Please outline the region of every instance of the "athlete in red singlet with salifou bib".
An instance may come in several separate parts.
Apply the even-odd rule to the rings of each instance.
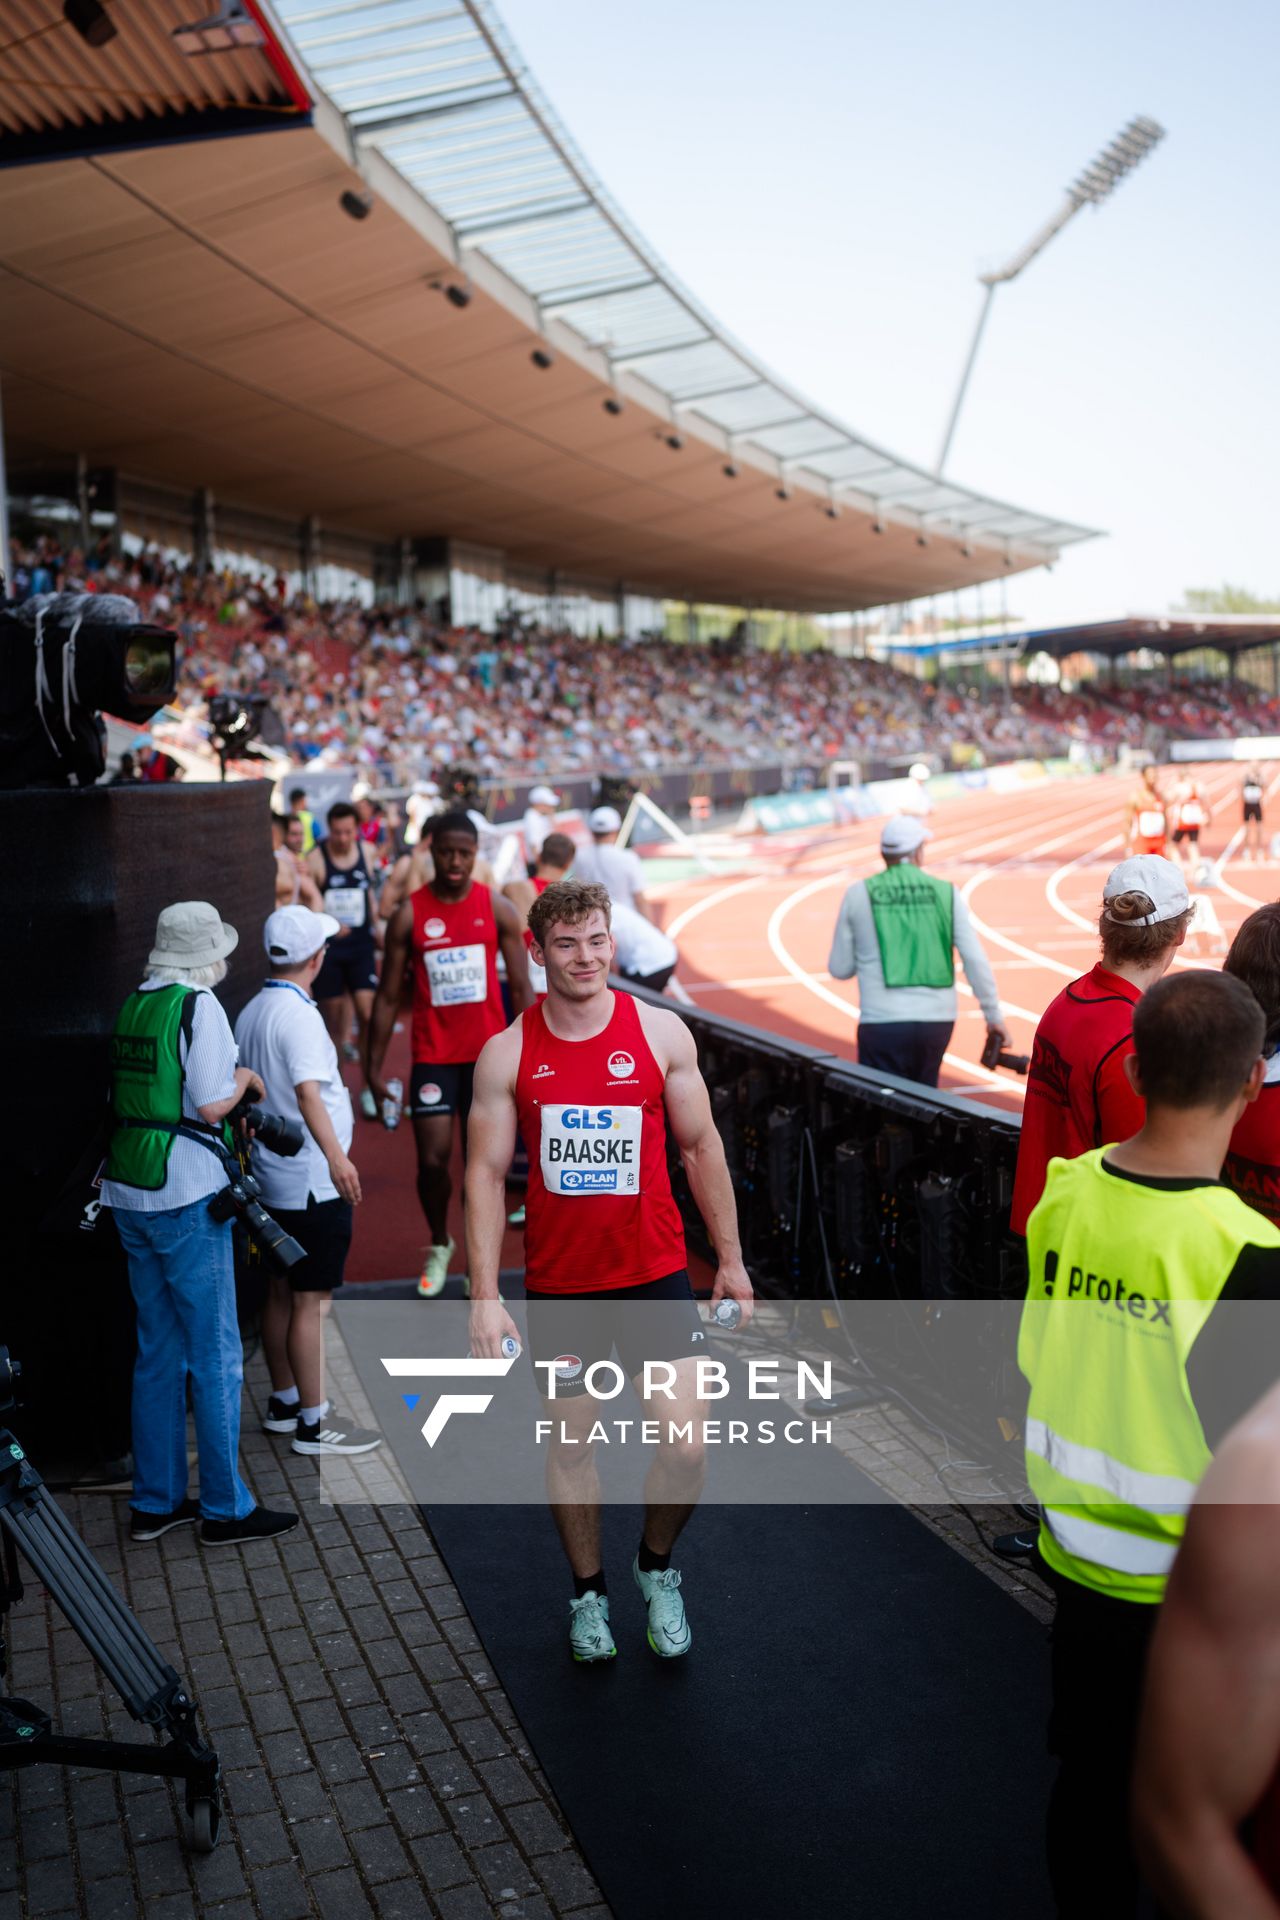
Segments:
[[[632,1573],[647,1605],[647,1643],[664,1659],[687,1653],[692,1638],[670,1553],[700,1494],[704,1465],[696,1366],[705,1336],[689,1284],[681,1219],[671,1192],[665,1147],[670,1126],[719,1261],[712,1301],[735,1299],[749,1320],[753,1293],[741,1259],[734,1194],[690,1032],[678,1016],[608,988],[615,947],[609,930],[610,900],[603,886],[566,881],[548,886],[529,909],[533,961],[546,969],[547,997],[487,1044],[477,1064],[466,1182],[472,1352],[493,1359],[518,1331],[497,1296],[506,1175],[519,1125],[530,1155],[526,1248],[528,1336],[550,1414],[546,1480],[553,1513],[574,1577],[569,1643],[575,1660],[604,1661],[615,1654],[601,1559],[600,1490],[590,1433],[600,1411],[586,1390],[593,1367],[617,1354],[659,1436],[646,1485],[646,1520]],[[646,1363],[663,1362],[672,1384],[647,1394]]]
[[[424,1298],[441,1293],[455,1245],[448,1228],[455,1115],[464,1132],[472,1098],[474,1064],[487,1040],[506,1025],[495,962],[500,948],[505,959],[514,1007],[519,1012],[530,1001],[525,948],[517,915],[509,900],[473,879],[478,832],[466,813],[445,813],[431,822],[434,877],[400,905],[390,923],[381,981],[372,1019],[369,1081],[379,1102],[388,1096],[382,1066],[399,1008],[405,972],[410,969],[413,989],[412,1054],[409,1107],[418,1159],[418,1192],[431,1236],[418,1288]]]

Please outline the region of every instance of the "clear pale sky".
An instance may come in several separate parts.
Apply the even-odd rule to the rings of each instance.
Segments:
[[[498,0],[501,13],[545,93],[616,200],[690,288],[751,350],[853,428],[926,465],[934,461],[981,297],[975,275],[1011,255],[1052,212],[1070,181],[1135,113],[1159,119],[1168,136],[1099,210],[1084,209],[1018,281],[999,290],[948,468],[952,478],[1019,504],[1105,530],[1108,536],[1010,583],[1010,609],[1038,623],[1167,609],[1187,587],[1228,581],[1280,595],[1280,537],[1274,469],[1280,453],[1280,386],[1274,368],[1280,277],[1276,237],[1280,9],[1251,0],[1213,9],[1185,0],[1079,0],[1052,8],[1001,1],[869,5],[866,0]]]

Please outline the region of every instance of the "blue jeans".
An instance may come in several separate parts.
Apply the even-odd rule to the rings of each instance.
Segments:
[[[210,1218],[207,1198],[173,1210],[155,1213],[113,1209],[117,1231],[128,1256],[131,1288],[136,1302],[138,1351],[132,1388],[132,1431],[135,1466],[132,1505],[144,1513],[170,1513],[187,1497],[187,1380],[190,1376],[198,1452],[201,1509],[205,1518],[242,1519],[257,1504],[240,1475],[237,1464],[243,1367],[236,1308],[231,1226]]]

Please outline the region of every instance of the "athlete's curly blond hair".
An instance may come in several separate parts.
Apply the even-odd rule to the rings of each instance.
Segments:
[[[607,889],[599,883],[584,882],[570,879],[549,885],[534,901],[528,911],[527,922],[535,943],[542,948],[552,927],[559,922],[573,926],[582,924],[595,912],[602,913],[607,927],[611,926],[611,900]]]

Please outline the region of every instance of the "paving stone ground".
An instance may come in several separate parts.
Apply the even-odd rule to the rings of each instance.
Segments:
[[[144,1546],[128,1542],[126,1495],[65,1495],[59,1502],[165,1655],[196,1690],[207,1734],[222,1757],[226,1806],[221,1840],[211,1856],[189,1854],[179,1841],[179,1786],[162,1780],[42,1767],[0,1779],[0,1920],[326,1920],[611,1920],[424,1523],[382,1452],[351,1463],[305,1460],[257,1429],[268,1386],[260,1360],[248,1367],[241,1454],[246,1477],[264,1505],[297,1507],[302,1523],[279,1541],[208,1551],[187,1527]],[[1028,1524],[957,1463],[943,1439],[887,1398],[839,1415],[835,1443],[856,1466],[1039,1619],[1049,1618],[1050,1595],[1024,1564],[992,1557],[990,1539]],[[3,1688],[51,1709],[58,1730],[94,1737],[142,1738],[70,1628],[34,1580],[10,1622],[12,1671]],[[330,1354],[338,1403],[366,1420],[357,1382],[341,1351]]]
[[[418,1511],[408,1504],[338,1508],[322,1503],[318,1466],[256,1429],[267,1386],[260,1363],[249,1368],[242,1451],[244,1473],[263,1505],[297,1507],[302,1524],[278,1541],[208,1551],[187,1527],[146,1545],[127,1541],[127,1495],[64,1495],[59,1502],[164,1654],[195,1689],[207,1734],[222,1756],[226,1805],[222,1835],[212,1855],[189,1854],[179,1841],[179,1786],[163,1780],[42,1766],[0,1778],[0,1920],[452,1920],[611,1920]],[[10,1621],[12,1671],[3,1688],[52,1710],[57,1730],[93,1737],[143,1738],[71,1629],[34,1579]]]

